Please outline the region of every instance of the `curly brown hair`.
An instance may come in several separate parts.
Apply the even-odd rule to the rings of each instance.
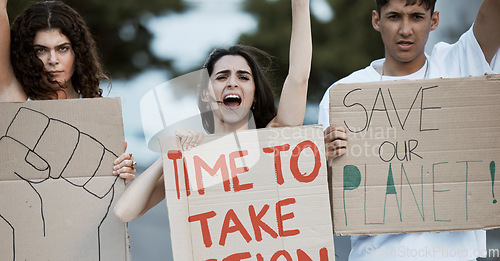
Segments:
[[[66,36],[70,40],[72,48],[75,54],[75,69],[71,79],[74,90],[84,98],[102,97],[102,90],[99,86],[100,81],[104,79],[109,81],[109,77],[104,73],[95,42],[85,22],[78,12],[67,5],[59,1],[41,1],[31,5],[20,14],[13,22],[11,28],[11,62],[16,76],[22,85],[26,93],[30,98],[39,100],[50,99],[57,99],[57,91],[63,90],[63,87],[52,87],[43,82],[43,76],[48,76],[42,61],[36,55],[33,42],[37,32],[43,30],[60,29],[62,34]]]

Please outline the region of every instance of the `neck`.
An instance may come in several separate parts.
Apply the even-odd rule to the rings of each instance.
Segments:
[[[214,120],[215,124],[214,133],[231,132],[233,132],[243,130],[247,130],[249,129],[249,125],[248,120],[243,120],[239,122],[235,123],[230,123],[224,122],[219,118],[215,118]]]
[[[386,57],[385,61],[382,67],[379,72],[384,75],[389,76],[404,76],[412,74],[416,72],[422,68],[426,62],[426,58],[425,54],[423,54],[409,62],[402,62]]]
[[[80,96],[74,89],[72,86],[69,86],[62,90],[58,91],[57,92],[57,99],[78,99]]]

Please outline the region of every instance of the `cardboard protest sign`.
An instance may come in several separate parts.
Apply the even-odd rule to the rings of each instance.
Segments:
[[[116,219],[111,210],[113,203],[121,194],[125,188],[124,181],[112,175],[113,160],[124,150],[124,138],[120,100],[115,98],[63,100],[51,101],[33,101],[17,103],[0,103],[0,152],[2,165],[0,172],[0,260],[129,260],[128,243],[126,225]]]
[[[345,126],[349,134],[348,154],[334,161],[332,182],[334,226],[335,234],[367,234],[500,228],[500,187],[495,167],[500,160],[500,75],[488,75],[479,77],[409,81],[379,82],[337,85],[330,91],[330,124]]]
[[[163,136],[159,137],[163,158],[167,206],[169,214],[174,259],[183,261],[192,260],[241,260],[245,259],[260,260],[334,260],[333,235],[324,151],[323,133],[321,126],[304,126],[300,127],[252,130],[206,136],[202,144],[187,151],[181,151],[178,138]]]

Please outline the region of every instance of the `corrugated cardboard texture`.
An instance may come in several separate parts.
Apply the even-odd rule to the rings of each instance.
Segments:
[[[206,136],[202,144],[188,151],[184,151],[182,160],[178,139],[174,137],[160,137],[164,167],[167,204],[169,213],[174,259],[179,261],[194,260],[222,260],[227,257],[256,260],[272,260],[279,257],[294,258],[308,256],[314,260],[334,260],[333,238],[324,150],[323,134],[320,126],[253,130]],[[184,169],[189,173],[186,177]]]
[[[496,175],[496,164],[500,163],[500,75],[487,76],[450,79],[380,82],[338,85],[330,90],[330,123],[347,127],[349,134],[348,153],[334,162],[332,183],[334,224],[335,234],[368,234],[481,229],[490,229],[500,227],[500,175]]]
[[[124,181],[112,175],[113,160],[124,150],[124,138],[120,100],[116,98],[63,100],[51,101],[34,101],[19,103],[0,103],[0,153],[3,166],[0,171],[0,260],[49,260],[53,261],[82,260],[128,260],[129,256],[125,224],[116,219],[111,210],[113,203],[121,194],[125,188]]]

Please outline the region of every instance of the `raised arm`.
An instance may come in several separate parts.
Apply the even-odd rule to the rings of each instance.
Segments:
[[[477,15],[473,28],[474,34],[484,54],[487,61],[490,63],[496,53],[497,53],[500,46],[500,31],[499,27],[500,23],[500,0],[483,0]]]
[[[7,12],[7,0],[0,0],[0,102],[9,101],[26,101],[26,96],[20,84],[15,77],[12,67],[10,59],[10,29],[9,20]]]
[[[304,119],[307,96],[308,83],[311,67],[312,51],[312,47],[309,0],[291,0],[292,10],[292,30],[290,46],[289,71],[282,90],[277,116],[268,124],[271,126],[295,126],[302,125]]]
[[[160,158],[154,163],[129,185],[124,192],[115,205],[114,212],[117,218],[125,222],[128,222],[132,220],[137,219],[160,202],[165,198],[165,192],[163,174],[162,158]],[[115,165],[120,164],[120,162],[115,162]]]

